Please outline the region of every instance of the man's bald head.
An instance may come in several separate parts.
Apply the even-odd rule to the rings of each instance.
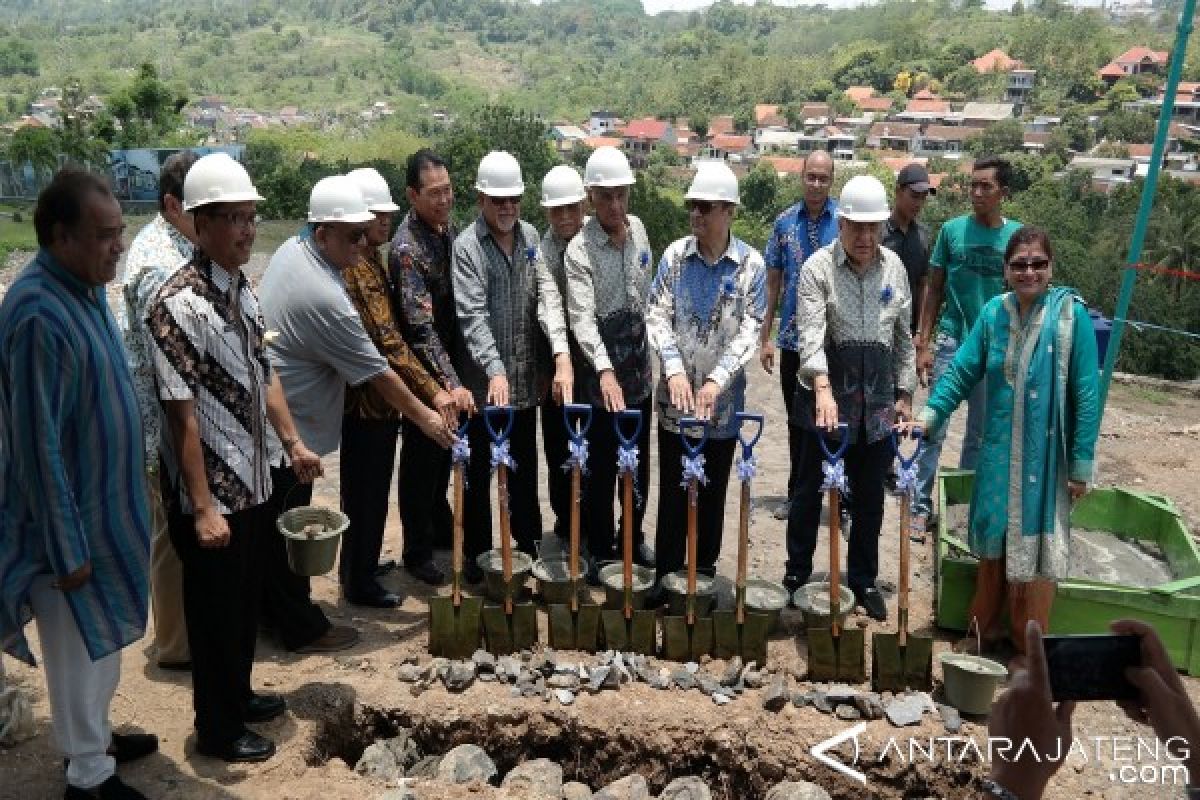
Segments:
[[[812,151],[804,160],[803,180],[805,191],[805,203],[812,210],[816,210],[824,205],[828,199],[832,183],[834,166],[833,161],[829,153],[823,150]]]

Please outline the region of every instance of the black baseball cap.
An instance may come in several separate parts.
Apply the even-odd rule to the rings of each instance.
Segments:
[[[925,167],[917,163],[909,163],[902,168],[897,177],[897,187],[907,187],[916,192],[927,192],[931,195],[936,194],[936,189],[931,185],[929,176]]]

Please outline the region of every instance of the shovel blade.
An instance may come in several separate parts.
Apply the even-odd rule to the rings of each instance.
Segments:
[[[697,661],[704,656],[712,654],[714,634],[711,617],[697,617],[690,629],[689,660]]]
[[[767,662],[767,647],[772,621],[770,614],[747,612],[744,616],[744,621],[741,632],[741,650],[740,654],[744,662],[755,661],[761,669]]]
[[[568,605],[550,605],[548,612],[548,623],[549,643],[554,648],[580,650],[591,652],[596,650],[600,624],[600,608],[593,605],[580,605],[577,611],[573,613]]]
[[[630,646],[633,651],[640,654],[651,656],[655,654],[657,641],[656,620],[656,614],[649,610],[639,610],[634,612],[629,631]]]
[[[931,637],[915,636],[908,634],[903,654],[904,676],[906,685],[912,689],[928,690],[932,685],[932,665],[933,641]]]
[[[663,656],[669,660],[678,661],[685,661],[690,660],[691,637],[685,616],[664,616],[663,621]]]
[[[430,640],[429,647],[431,654],[452,659],[467,659],[479,648],[482,602],[481,598],[467,597],[460,598],[460,604],[456,609],[451,597],[435,597],[430,599]]]
[[[495,655],[509,655],[518,649],[515,645],[510,616],[505,613],[503,606],[488,604],[482,608],[481,615],[488,651]]]
[[[601,613],[605,646],[608,649],[625,652],[630,649],[632,634],[630,627],[626,625],[626,620],[621,609],[604,609]]]
[[[532,604],[526,603],[522,604],[514,604],[511,622],[512,638],[514,647],[517,651],[534,647],[539,642],[539,633],[537,624],[536,609]]]
[[[872,637],[872,686],[875,691],[899,691],[905,688],[904,656],[899,645],[899,636],[895,633],[875,633]]]
[[[741,630],[737,623],[735,611],[714,610],[711,614],[714,638],[713,655],[720,659],[728,659],[741,653]]]
[[[836,642],[837,654],[837,679],[843,681],[851,683],[862,683],[866,680],[865,659],[865,633],[861,628],[842,629]]]
[[[825,682],[837,680],[838,671],[837,645],[830,629],[809,628],[807,632],[808,656],[808,680],[813,681]]]

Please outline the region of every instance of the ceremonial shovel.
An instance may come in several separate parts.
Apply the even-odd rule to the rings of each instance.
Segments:
[[[429,600],[430,626],[429,648],[432,655],[455,659],[468,659],[479,646],[482,604],[482,599],[478,597],[464,597],[461,592],[463,565],[463,523],[466,462],[456,458],[453,465],[454,483],[452,573],[451,595],[447,597],[434,597]],[[465,444],[469,420],[458,429],[459,440]]]
[[[712,617],[700,617],[696,611],[697,565],[698,478],[693,476],[688,479],[687,550],[687,578],[684,616],[665,616],[663,620],[664,657],[677,661],[696,661],[711,652],[713,641]],[[709,431],[707,422],[690,417],[683,417],[679,423],[681,441],[689,459],[696,459],[706,443]],[[687,428],[700,427],[703,435],[693,446],[686,435]]]

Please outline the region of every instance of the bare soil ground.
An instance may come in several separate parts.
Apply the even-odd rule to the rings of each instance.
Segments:
[[[527,757],[549,756],[595,788],[626,773],[641,771],[658,791],[673,775],[701,774],[727,797],[759,798],[771,784],[788,779],[817,781],[836,797],[965,797],[967,778],[984,767],[969,763],[934,768],[897,763],[867,764],[872,782],[864,789],[814,761],[807,749],[851,724],[808,708],[765,713],[755,691],[722,708],[697,692],[657,692],[641,684],[594,696],[583,695],[570,707],[510,697],[507,687],[478,683],[459,696],[435,688],[416,698],[395,677],[397,666],[410,658],[427,659],[426,599],[436,592],[398,570],[383,581],[405,595],[404,606],[391,612],[350,608],[340,598],[334,574],[313,580],[314,594],[334,622],[355,625],[364,637],[351,651],[329,656],[300,656],[286,652],[267,636],[260,639],[253,682],[262,690],[283,693],[291,712],[260,729],[279,744],[279,755],[263,765],[231,766],[195,754],[189,676],[157,670],[152,661],[152,633],[124,653],[122,680],[111,711],[116,728],[152,731],[161,738],[161,752],[120,772],[152,798],[374,798],[387,788],[357,776],[342,758],[353,759],[369,739],[399,724],[417,729],[423,742],[444,748],[473,740],[489,751],[504,771]],[[1114,385],[1099,447],[1100,484],[1137,487],[1169,496],[1180,506],[1192,530],[1200,530],[1200,501],[1194,486],[1200,471],[1200,398]],[[755,362],[750,369],[749,408],[767,413],[769,428],[758,449],[761,476],[754,482],[751,573],[774,581],[783,577],[784,525],[769,513],[783,497],[789,459],[778,380],[764,374]],[[0,754],[0,799],[61,797],[63,780],[60,757],[53,744],[42,674],[8,660],[9,678],[34,695],[38,737]],[[1047,797],[1148,798],[1183,796],[1180,789],[1120,784],[1111,775],[1111,762],[1069,763],[1054,780]],[[916,545],[914,550],[913,626],[917,632],[936,636],[938,653],[958,636],[932,628],[932,548]],[[1075,731],[1080,737],[1146,735],[1111,703],[1083,704],[1075,714]],[[787,611],[770,646],[770,666],[803,678],[806,652],[798,612]],[[943,737],[943,725],[931,714],[920,727],[898,730],[883,721],[869,722],[863,741],[866,753],[875,752],[890,736]],[[880,549],[881,580],[896,581],[898,505],[889,498]],[[413,786],[420,798],[508,797],[502,790],[419,781]],[[733,575],[736,555],[737,485],[729,486],[720,574]],[[336,457],[329,459],[316,502],[338,504]],[[398,514],[392,509],[384,558],[400,557]],[[955,420],[942,463],[956,463],[962,419]],[[961,733],[981,738],[987,733],[982,720],[970,720]],[[648,532],[653,529],[657,489],[649,492]],[[860,617],[856,621],[870,632],[895,629]],[[1200,700],[1200,682],[1187,680],[1193,700]],[[551,513],[543,500],[544,528],[551,528]],[[818,546],[818,570],[824,569],[824,547]]]

